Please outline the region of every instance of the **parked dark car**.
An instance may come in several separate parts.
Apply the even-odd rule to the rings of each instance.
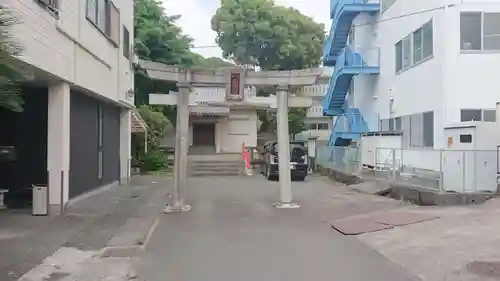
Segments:
[[[304,181],[308,173],[307,150],[303,142],[297,141],[290,141],[290,162],[289,164],[291,172],[292,180]],[[263,149],[262,156],[261,172],[268,180],[272,180],[277,179],[279,175],[278,154],[278,146],[277,141],[270,141],[265,144]]]

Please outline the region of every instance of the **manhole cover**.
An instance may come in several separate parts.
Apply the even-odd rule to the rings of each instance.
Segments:
[[[487,277],[497,278],[500,277],[500,262],[477,261],[475,261],[468,264],[468,271],[476,275]]]

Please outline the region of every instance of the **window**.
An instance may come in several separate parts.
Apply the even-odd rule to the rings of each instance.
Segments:
[[[402,129],[401,127],[402,135],[402,144],[403,148],[408,148],[410,147],[411,127],[411,119],[410,115],[406,115],[401,117],[402,123]]]
[[[472,135],[470,134],[462,135],[462,133],[459,137],[460,144],[461,143],[472,143]]]
[[[98,161],[97,165],[98,169],[98,179],[101,179],[103,175],[103,108],[100,106],[98,106],[97,111],[97,123],[98,151]]]
[[[414,114],[410,116],[411,129],[410,132],[410,146],[413,148],[419,148],[423,147],[423,116],[420,112],[420,114]]]
[[[432,111],[427,112],[403,116],[392,119],[394,122],[394,126],[395,130],[402,132],[402,144],[404,148],[422,148],[433,147],[434,143],[434,115]]]
[[[381,120],[381,131],[389,131],[390,125],[389,119],[385,119]]]
[[[390,119],[389,120],[389,131],[394,131],[394,119],[392,118]]]
[[[95,23],[99,28],[101,31],[106,32],[107,30],[108,23],[107,14],[107,1],[105,0],[97,0],[96,12],[96,16],[97,20]]]
[[[431,112],[427,112],[423,113],[423,147],[433,147],[434,135],[434,115],[432,111]]]
[[[496,122],[496,110],[485,110],[487,109],[483,110],[483,121],[490,122]]]
[[[396,119],[395,117],[395,130],[400,131],[402,127],[401,117],[397,117]]]
[[[48,11],[54,15],[56,16],[58,15],[59,1],[60,0],[35,0],[35,2],[36,2],[46,9]]]
[[[483,26],[483,46],[484,50],[500,50],[500,13],[484,13]]]
[[[482,121],[482,110],[480,109],[462,109],[461,112],[461,120],[462,122],[473,121]]]
[[[418,30],[413,33],[413,55],[414,63],[418,63],[418,62],[422,61],[423,57],[422,50],[422,44],[423,42],[422,37],[423,31],[422,33],[422,28],[419,28]]]
[[[494,109],[461,109],[461,122],[476,121],[492,122],[496,122],[496,110]]]
[[[423,29],[422,41],[423,59],[430,58],[433,54],[433,21],[431,20],[423,26],[422,31]]]
[[[311,130],[328,130],[328,123],[312,123],[308,125],[308,128]]]
[[[130,35],[128,30],[124,25],[123,30],[123,54],[127,59],[130,58]]]
[[[116,46],[120,46],[120,38],[121,28],[120,15],[119,11],[116,7],[113,2],[109,1],[108,3],[109,9],[109,24],[107,28],[107,32],[106,33]]]
[[[463,12],[460,16],[460,32],[461,38],[460,43],[461,50],[500,50],[500,13]]]
[[[423,26],[404,38],[395,45],[396,67],[396,72],[406,69],[429,58],[433,56],[433,21],[431,20],[423,25]]]
[[[403,68],[406,68],[410,66],[412,62],[411,47],[411,39],[409,35],[402,40],[402,45],[403,53],[402,62]]]
[[[402,41],[399,41],[395,46],[395,52],[396,58],[395,56],[396,66],[396,72],[398,72],[403,69],[402,59],[403,55],[402,46]]]
[[[396,0],[382,0],[380,1],[381,5],[381,13],[385,12],[391,5],[395,3]]]
[[[104,34],[117,46],[119,46],[120,30],[120,15],[118,10],[111,0],[87,0],[86,13],[87,19],[91,22]]]

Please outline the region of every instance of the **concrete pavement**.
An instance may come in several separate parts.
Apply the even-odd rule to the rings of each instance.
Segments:
[[[325,178],[311,177],[305,182],[293,182],[294,199],[303,207],[299,209],[278,210],[271,206],[279,197],[278,183],[266,181],[259,175],[251,177],[215,177],[190,179],[186,199],[194,208],[189,213],[162,215],[143,256],[136,261],[138,279],[150,281],[171,280],[184,281],[236,280],[240,281],[253,280],[342,280],[357,281],[418,280],[403,269],[353,237],[344,236],[332,229],[328,222],[334,219],[352,215],[400,207],[394,200],[366,195],[336,187]]]
[[[481,205],[449,207],[409,207],[414,212],[420,212],[439,216],[439,219],[378,232],[364,234],[358,237],[370,246],[419,277],[423,281],[487,281],[500,280],[500,198],[495,198]]]
[[[7,210],[0,213],[0,281],[11,281],[20,280],[24,281],[57,280],[75,280],[90,281],[102,280],[97,278],[86,276],[82,279],[73,278],[81,271],[109,277],[127,271],[114,269],[124,267],[129,264],[126,259],[102,259],[96,258],[106,246],[123,246],[136,243],[147,233],[158,213],[163,202],[169,180],[165,178],[163,184],[152,184],[156,179],[152,177],[136,177],[129,185],[117,186],[108,189],[70,205],[65,216],[32,217],[29,210]]]

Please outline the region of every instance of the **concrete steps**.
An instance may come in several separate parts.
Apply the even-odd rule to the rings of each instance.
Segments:
[[[199,176],[239,176],[244,174],[243,164],[241,160],[238,159],[232,160],[223,157],[217,156],[211,159],[205,158],[201,159],[197,158],[188,160],[188,165],[189,175],[194,177]]]

